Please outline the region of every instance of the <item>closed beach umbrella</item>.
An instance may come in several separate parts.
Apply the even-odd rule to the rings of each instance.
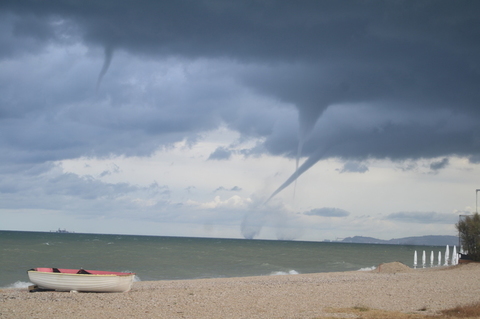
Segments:
[[[433,267],[434,263],[434,253],[435,252],[431,251],[430,260],[430,267]]]
[[[415,269],[417,265],[417,252],[415,249],[414,256],[414,262],[413,263]]]
[[[426,264],[426,253],[424,249],[422,256],[422,267],[425,268]]]
[[[445,264],[443,265],[448,266],[449,260],[449,247],[447,244],[445,254]]]
[[[441,255],[441,251],[439,251],[438,256],[438,266],[441,266],[441,262],[442,256]]]
[[[458,256],[456,250],[456,246],[453,246],[452,259],[452,265],[454,265],[458,264]]]

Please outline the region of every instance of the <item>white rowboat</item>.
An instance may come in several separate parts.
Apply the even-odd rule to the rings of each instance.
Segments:
[[[58,291],[101,292],[126,292],[130,290],[134,279],[135,273],[114,272],[78,269],[39,268],[34,268],[27,271],[30,281],[42,289],[52,289]]]

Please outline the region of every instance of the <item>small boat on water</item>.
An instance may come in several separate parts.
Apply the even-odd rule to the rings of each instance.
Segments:
[[[126,292],[130,290],[134,279],[135,273],[116,272],[91,270],[77,269],[43,268],[34,268],[27,271],[30,281],[39,288],[44,289],[50,289],[58,291],[101,292]]]

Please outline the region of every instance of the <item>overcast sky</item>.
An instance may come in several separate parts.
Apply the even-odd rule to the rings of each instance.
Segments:
[[[268,1],[183,0],[169,1],[41,1],[5,0],[0,5],[0,229],[49,231],[60,228],[78,232],[273,239],[319,240],[361,235],[385,239],[426,235],[456,235],[454,226],[459,214],[475,213],[480,164],[480,5],[475,1]]]

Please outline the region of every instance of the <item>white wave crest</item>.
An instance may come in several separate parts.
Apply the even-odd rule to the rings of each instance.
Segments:
[[[16,281],[16,282],[7,286],[3,287],[4,288],[29,288],[27,287],[34,284],[30,282]]]
[[[373,267],[367,267],[359,269],[358,271],[371,271],[376,269],[376,266],[371,266]]]
[[[277,275],[294,275],[299,274],[298,272],[294,270],[291,270],[287,272],[281,271],[272,272],[270,275],[274,276]]]
[[[140,277],[137,275],[135,275],[133,281],[134,282],[136,282],[141,281]],[[129,270],[123,270],[120,272],[129,273],[133,273],[133,271]]]

